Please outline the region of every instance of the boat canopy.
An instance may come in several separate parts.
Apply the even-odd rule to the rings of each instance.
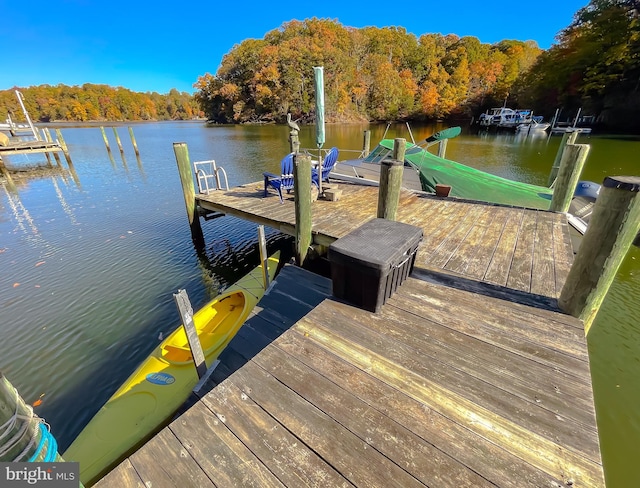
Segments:
[[[456,162],[441,158],[431,153],[422,147],[408,142],[405,157],[405,165],[410,164],[418,170],[423,191],[434,193],[437,183],[452,186],[450,195],[455,197],[544,210],[549,208],[553,192],[550,188],[514,181],[484,172]],[[390,139],[384,139],[365,160],[369,162],[379,162],[392,154],[394,141]]]

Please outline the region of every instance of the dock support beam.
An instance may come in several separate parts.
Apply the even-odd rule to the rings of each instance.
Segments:
[[[68,148],[60,130],[61,129],[55,129],[56,137],[61,147],[66,160],[68,165],[70,169],[73,169],[73,164],[69,153]]]
[[[404,159],[406,148],[406,140],[402,138],[396,138],[394,141],[393,160],[381,161],[381,168],[378,197],[377,217],[395,221],[399,204],[400,190],[402,182]]]
[[[560,166],[550,205],[550,211],[566,212],[568,211],[583,168],[589,153],[590,147],[588,144],[567,144],[563,151]]]
[[[293,161],[293,171],[295,191],[295,196],[294,200],[295,204],[295,258],[297,266],[302,266],[307,256],[310,247],[311,241],[312,220],[311,215],[311,157],[307,155],[295,153]]]
[[[578,252],[562,290],[558,303],[562,310],[584,321],[587,334],[620,265],[640,228],[640,177],[622,176],[605,178],[588,227]]]
[[[579,132],[575,131],[573,132],[566,132],[564,133],[560,144],[554,160],[548,181],[547,186],[551,187],[554,183],[558,174],[561,163],[562,158],[565,148],[569,144],[574,144],[578,136]]]
[[[104,128],[102,125],[100,128],[103,138],[107,151],[110,156],[112,156],[112,154],[108,139]]]
[[[363,149],[362,153],[365,158],[369,155],[370,151],[370,145],[371,131],[369,130],[365,130],[364,132]]]
[[[132,143],[136,155],[139,159],[140,155],[139,150],[137,144],[133,131],[132,127],[128,127],[128,129]]]
[[[204,247],[204,238],[201,227],[195,197],[195,190],[193,174],[187,146],[187,143],[173,143],[174,151],[176,158],[180,178],[182,186],[186,209],[193,240],[197,250]]]

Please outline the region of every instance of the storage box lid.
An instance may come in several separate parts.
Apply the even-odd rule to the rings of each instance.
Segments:
[[[402,261],[402,258],[416,248],[422,237],[423,233],[421,228],[404,223],[377,218],[368,222],[341,238],[333,242],[329,248],[329,260],[337,263],[356,262],[361,266],[383,270],[388,269]]]

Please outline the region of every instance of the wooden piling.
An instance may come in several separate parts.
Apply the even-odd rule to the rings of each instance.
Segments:
[[[45,128],[41,129],[44,136],[44,140],[47,142],[52,142],[52,138],[49,129],[45,127]],[[48,166],[52,168],[53,166],[51,159],[51,158],[48,152],[43,153],[45,154],[47,160]]]
[[[564,133],[559,147],[554,160],[548,181],[547,186],[551,187],[554,183],[556,179],[561,163],[562,158],[565,148],[567,144],[574,144],[579,134],[576,130],[571,132],[566,132]]]
[[[640,177],[617,176],[605,178],[588,227],[560,295],[558,304],[562,310],[583,320],[585,325],[585,333],[587,333],[612,282],[618,269],[640,228],[640,199],[638,195],[640,188]]]
[[[365,158],[369,155],[370,151],[370,143],[371,131],[369,130],[365,130],[364,132],[363,149],[362,153]]]
[[[132,127],[128,127],[128,129],[134,150],[137,157],[141,156],[140,155],[135,137],[133,131]]]
[[[396,220],[398,206],[403,173],[404,159],[406,148],[406,140],[402,138],[396,138],[394,141],[393,160],[386,160],[381,162],[381,168],[378,197],[377,217],[392,220]]]
[[[264,289],[267,290],[269,286],[269,277],[268,262],[269,256],[267,250],[266,237],[263,225],[258,225],[258,247],[260,256],[260,260],[262,267],[262,275],[263,279]]]
[[[26,404],[17,391],[4,375],[0,371],[0,429],[0,462],[21,462],[64,461],[57,452],[57,445],[47,429],[41,428],[41,421]]]
[[[108,139],[105,131],[104,127],[101,126],[100,128],[103,138],[107,151],[109,154],[110,155],[112,154]]]
[[[73,164],[69,153],[68,148],[60,130],[61,129],[55,129],[56,136],[59,143],[61,147],[66,160],[69,167],[73,167]]]
[[[576,189],[583,168],[591,147],[587,144],[567,144],[563,151],[559,169],[554,189],[550,206],[551,211],[567,212]]]
[[[124,150],[116,127],[113,127],[113,130],[116,141],[119,148],[120,153],[124,160]]]
[[[173,143],[174,152],[175,154],[184,197],[186,210],[194,242],[197,247],[205,242],[201,227],[195,197],[195,189],[192,168],[189,156],[187,144],[181,142],[179,143]]]
[[[446,150],[448,142],[448,139],[443,139],[439,141],[438,150],[438,157],[445,159]]]
[[[295,153],[293,163],[293,170],[295,193],[295,226],[296,262],[298,266],[302,266],[307,256],[310,247],[311,241],[312,218],[311,217],[311,157],[308,155]]]
[[[53,138],[52,137],[49,129],[44,127],[43,131],[46,143],[47,142],[53,142]],[[52,153],[55,159],[57,164],[60,168],[62,167],[61,162],[61,161],[57,152]],[[52,166],[49,154],[45,152],[49,165],[49,166],[53,167]]]
[[[289,141],[290,143],[290,149],[291,153],[298,153],[300,146],[299,137],[297,131],[293,130],[290,133]]]

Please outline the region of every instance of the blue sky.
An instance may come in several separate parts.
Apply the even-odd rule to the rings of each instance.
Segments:
[[[253,0],[202,2],[114,0],[106,1],[77,0],[31,1],[0,0],[2,23],[0,30],[0,89],[46,84],[80,85],[84,83],[106,84],[128,88],[134,91],[166,93],[172,88],[192,93],[194,84],[200,75],[216,72],[223,56],[235,45],[248,38],[262,38],[268,32],[291,20],[315,17],[337,20],[345,26],[400,26],[415,34],[436,33],[476,36],[482,43],[494,43],[504,39],[535,40],[544,50],[551,46],[558,32],[571,22],[576,11],[587,4],[588,0],[483,1],[393,2],[374,0],[359,2],[344,0],[258,2]]]

